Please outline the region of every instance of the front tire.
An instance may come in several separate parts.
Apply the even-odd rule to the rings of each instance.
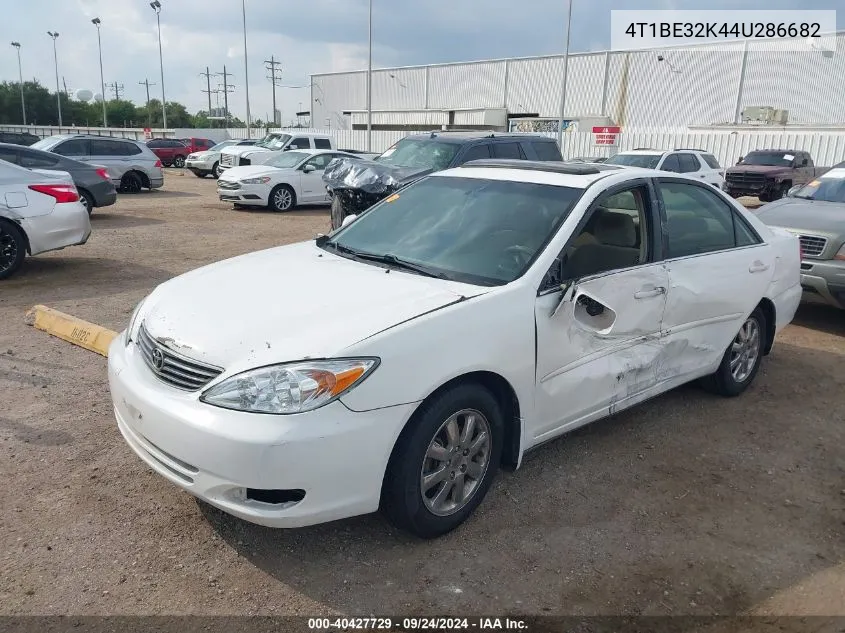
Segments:
[[[219,162],[215,162],[212,169],[212,174],[215,179],[219,178],[222,174],[223,170],[220,167],[220,166]]]
[[[390,459],[384,479],[381,502],[382,510],[395,525],[422,538],[434,538],[453,530],[466,520],[483,500],[497,472],[501,457],[504,423],[501,409],[494,395],[480,385],[467,383],[449,388],[423,404],[398,439]]]
[[[725,352],[721,363],[716,372],[702,381],[703,386],[709,391],[725,397],[734,397],[739,395],[747,389],[753,381],[759,369],[766,345],[766,318],[759,306],[749,316],[743,324],[738,333]]]
[[[26,239],[20,228],[12,222],[0,220],[0,280],[7,278],[14,274],[21,266],[25,257],[26,251]]]
[[[296,203],[296,197],[294,191],[286,185],[278,185],[270,193],[268,206],[273,210],[277,212],[285,212],[295,207]]]

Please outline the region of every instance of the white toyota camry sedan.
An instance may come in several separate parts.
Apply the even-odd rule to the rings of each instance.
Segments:
[[[792,320],[801,296],[799,245],[793,234],[766,226],[713,186],[679,175],[634,168],[486,160],[433,174],[380,202],[327,237],[257,252],[204,267],[161,284],[137,307],[126,330],[114,341],[109,354],[109,379],[118,426],[129,446],[152,468],[173,483],[226,512],[265,526],[296,527],[382,510],[400,526],[422,537],[434,537],[457,527],[481,503],[500,467],[518,468],[527,449],[695,379],[724,396],[737,396],[751,384],[779,329]]]
[[[335,150],[297,150],[277,153],[263,164],[234,167],[222,172],[217,182],[219,200],[242,206],[252,206],[267,207],[276,211],[287,211],[298,205],[313,204],[329,204],[329,199],[322,177],[326,166],[335,158],[359,158],[358,156]]]

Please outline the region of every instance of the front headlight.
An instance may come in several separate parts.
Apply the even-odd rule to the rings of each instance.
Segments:
[[[243,184],[265,184],[271,181],[271,177],[260,177],[244,179],[240,181]]]
[[[131,343],[135,324],[142,307],[146,300],[146,297],[140,301],[135,308],[132,314],[127,328],[125,337],[127,346]]]
[[[293,414],[314,410],[331,402],[362,382],[377,366],[379,361],[375,358],[360,358],[317,361],[306,361],[268,366],[244,372],[227,379],[204,392],[200,399],[204,403],[228,409],[249,412],[273,414]]]

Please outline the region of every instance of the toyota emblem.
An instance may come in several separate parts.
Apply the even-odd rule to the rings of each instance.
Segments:
[[[152,362],[155,369],[160,371],[163,367],[164,363],[164,353],[159,349],[157,348],[152,351]]]

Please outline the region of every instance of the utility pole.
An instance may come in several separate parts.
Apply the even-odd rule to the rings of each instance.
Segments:
[[[139,85],[144,85],[146,89],[146,107],[147,113],[148,127],[152,127],[151,119],[150,104],[150,86],[154,86],[157,84],[149,82],[147,78],[143,81],[139,82],[138,81]]]
[[[228,125],[229,114],[228,103],[228,92],[234,92],[235,86],[228,83],[228,78],[235,76],[228,73],[225,64],[222,73],[215,73],[214,76],[223,76],[223,84],[218,84],[218,92],[223,92],[224,96],[224,123]]]
[[[22,118],[23,125],[26,125],[26,114],[24,90],[20,51],[21,44],[15,41],[10,44],[16,48],[18,61],[20,84],[19,82],[20,91]]]
[[[111,84],[108,84],[108,88],[113,92],[115,100],[120,100],[121,94],[124,90],[124,85],[116,82],[112,82]]]
[[[206,73],[200,73],[200,76],[206,77],[207,83],[207,89],[201,92],[207,93],[208,99],[208,112],[210,116],[212,108],[211,99],[211,95],[213,91],[211,89],[210,79],[214,74],[210,73],[209,67],[206,67]]]
[[[59,85],[59,78],[57,58],[57,52],[56,41],[59,36],[58,32],[47,31],[48,35],[52,38],[53,42],[56,79],[56,90],[58,114],[58,121],[59,127],[62,127],[61,96]]]
[[[245,0],[242,0],[243,27],[244,45],[245,92],[246,96],[246,123],[247,139],[251,138],[250,125],[251,125],[249,91],[248,64],[248,55],[247,38],[246,21]]]
[[[277,109],[276,104],[276,88],[281,80],[281,62],[276,62],[274,56],[271,56],[270,60],[265,60],[265,67],[271,74],[266,78],[272,82],[272,106],[273,104],[272,115],[273,125],[277,125],[276,118],[276,113]],[[281,125],[281,120],[277,123]]]

